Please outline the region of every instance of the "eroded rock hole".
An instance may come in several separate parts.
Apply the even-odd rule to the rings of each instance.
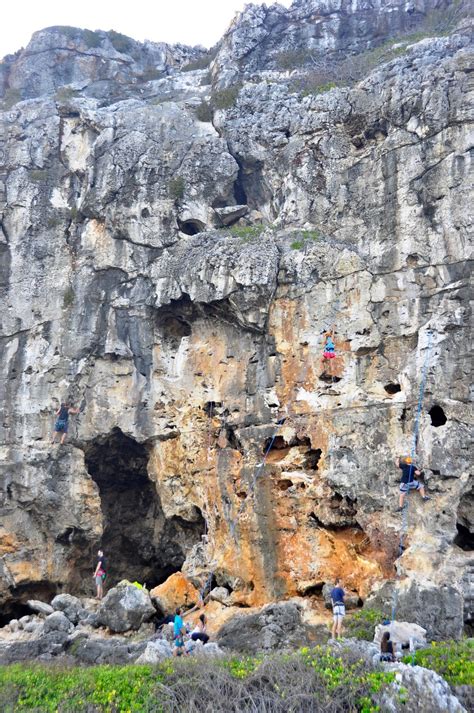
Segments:
[[[208,417],[213,417],[216,413],[216,409],[220,409],[222,407],[222,403],[221,402],[209,401],[204,404],[203,409],[203,410]]]
[[[474,533],[459,523],[458,522],[456,526],[457,530],[457,534],[454,539],[454,544],[456,545],[465,551],[474,551]]]
[[[169,575],[181,569],[187,553],[200,539],[205,530],[205,522],[200,511],[196,507],[193,522],[177,517],[165,518],[154,483],[149,480],[147,469],[148,461],[148,449],[116,428],[108,435],[97,438],[84,447],[87,469],[99,489],[103,521],[103,536],[100,544],[108,560],[109,573],[109,583],[113,584],[124,578],[141,582],[151,587],[163,582]]]
[[[239,169],[238,174],[233,186],[234,198],[237,205],[246,205],[248,201],[246,192],[244,188],[243,173],[242,168],[239,163]]]
[[[38,600],[49,603],[58,592],[58,587],[49,582],[34,582],[23,584],[11,589],[11,598],[3,603],[0,609],[0,627],[4,626],[12,619],[18,619],[26,615],[30,615],[34,614],[33,610],[29,608],[26,602],[31,599]]]
[[[304,464],[305,468],[317,471],[319,462],[322,454],[322,449],[310,449],[306,456]]]
[[[431,420],[431,425],[434,427],[439,427],[447,423],[447,418],[442,408],[438,405],[434,405],[430,410],[429,413]]]
[[[202,221],[195,219],[191,219],[183,221],[178,220],[178,226],[180,231],[187,235],[192,236],[204,231],[206,227]]]
[[[324,372],[319,376],[319,380],[325,383],[337,383],[341,381],[341,377],[335,376],[332,375],[325,372]]]
[[[303,438],[295,437],[291,439],[287,442],[283,436],[274,436],[276,437],[271,437],[266,440],[264,445],[263,452],[266,453],[270,445],[272,450],[282,450],[294,447],[303,446],[309,448],[311,447],[311,442],[309,437],[301,437]]]
[[[401,391],[401,387],[400,384],[396,383],[390,383],[386,385],[385,384],[384,388],[386,392],[390,395],[393,395]]]

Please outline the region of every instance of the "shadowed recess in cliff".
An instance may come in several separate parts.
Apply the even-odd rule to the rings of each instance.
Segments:
[[[149,479],[147,470],[148,458],[147,447],[122,433],[116,427],[110,434],[98,437],[84,447],[85,459],[89,473],[98,486],[100,495],[103,520],[103,535],[101,545],[108,561],[108,583],[112,584],[124,578],[136,580],[153,587],[162,582],[171,574],[180,570],[188,551],[200,540],[205,528],[204,520],[199,510],[195,508],[195,519],[191,522],[178,517],[166,518],[154,483]]]

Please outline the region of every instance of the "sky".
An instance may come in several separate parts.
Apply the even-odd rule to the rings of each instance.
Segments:
[[[171,43],[179,42],[191,45],[200,44],[210,48],[222,36],[236,12],[244,7],[246,0],[131,0],[127,2],[107,0],[21,0],[9,4],[8,11],[3,11],[0,26],[0,58],[26,46],[32,34],[39,29],[54,25],[66,25],[90,29],[114,30],[141,41],[146,39]],[[279,0],[280,4],[290,6],[292,0]],[[254,0],[254,4],[264,4],[259,0]],[[269,6],[273,0],[267,0]]]

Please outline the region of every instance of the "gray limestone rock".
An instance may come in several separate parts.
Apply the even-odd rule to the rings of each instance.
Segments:
[[[64,632],[68,633],[73,629],[73,625],[67,616],[61,611],[56,611],[51,614],[47,616],[44,622],[43,629],[44,633],[46,634],[50,632]]]
[[[302,622],[300,609],[296,604],[283,602],[264,607],[260,612],[246,615],[239,615],[233,618],[221,627],[216,637],[216,643],[223,648],[237,651],[250,652],[277,650],[301,646],[307,643],[307,630]]]
[[[54,611],[53,607],[46,603],[36,600],[27,600],[27,604],[33,611],[43,615],[47,616],[53,613]]]
[[[82,619],[86,618],[88,614],[83,605],[80,599],[69,594],[66,593],[58,595],[52,600],[51,605],[55,611],[62,611],[65,615],[73,624],[77,624]]]
[[[453,694],[447,682],[434,671],[417,666],[408,666],[397,662],[397,664],[386,664],[386,669],[396,674],[396,679],[387,692],[385,690],[380,697],[381,709],[390,713],[397,713],[400,709],[400,696],[404,698],[404,706],[408,709],[415,709],[423,713],[467,713],[465,709]]]
[[[153,606],[148,592],[133,585],[128,583],[123,583],[110,590],[101,603],[97,613],[97,620],[101,625],[109,627],[113,632],[123,632],[132,629],[138,630],[144,621],[148,620],[157,612]]]
[[[154,664],[158,663],[164,659],[173,655],[173,649],[169,642],[163,639],[148,642],[144,651],[135,661],[136,664]]]

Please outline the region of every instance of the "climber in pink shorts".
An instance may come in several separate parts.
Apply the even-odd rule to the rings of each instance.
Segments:
[[[324,359],[331,359],[335,358],[335,345],[332,338],[332,332],[327,332],[325,336],[326,340],[324,347],[323,354]]]

